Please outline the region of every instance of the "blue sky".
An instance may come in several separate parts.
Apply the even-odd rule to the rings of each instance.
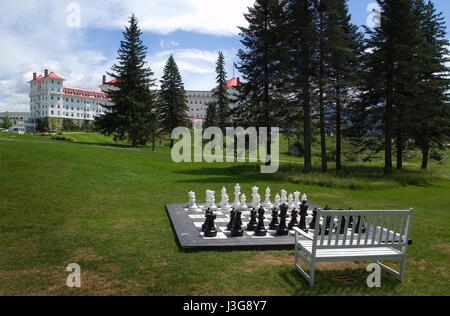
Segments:
[[[68,86],[92,89],[97,89],[102,77],[115,61],[122,34],[122,30],[130,14],[134,12],[140,20],[140,25],[144,33],[144,41],[148,48],[148,62],[155,74],[155,79],[160,79],[165,62],[170,54],[174,55],[182,74],[186,89],[209,90],[215,86],[215,63],[218,51],[223,51],[226,58],[228,75],[231,79],[237,51],[241,46],[236,25],[245,25],[243,14],[248,6],[252,5],[253,0],[108,0],[0,0],[0,10],[3,14],[0,20],[0,38],[2,42],[0,53],[0,111],[29,111],[28,84],[33,72],[43,73],[45,67],[64,77]],[[349,4],[354,24],[365,25],[369,14],[367,7],[376,0],[350,0]],[[448,25],[450,25],[450,0],[434,0],[435,6],[444,13]]]

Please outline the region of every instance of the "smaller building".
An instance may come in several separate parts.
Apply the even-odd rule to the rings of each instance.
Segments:
[[[30,112],[4,112],[0,113],[0,123],[2,123],[4,118],[8,116],[13,125],[8,131],[8,132],[12,133],[21,134],[30,133],[34,132],[34,126],[35,126],[32,121]]]

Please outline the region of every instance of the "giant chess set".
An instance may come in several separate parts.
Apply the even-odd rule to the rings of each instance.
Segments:
[[[293,249],[295,240],[294,227],[298,227],[306,232],[314,230],[316,221],[317,206],[308,203],[307,195],[298,191],[290,194],[285,190],[277,193],[272,200],[272,193],[270,188],[266,188],[264,201],[262,200],[258,187],[252,187],[251,202],[247,202],[247,196],[241,192],[241,188],[238,183],[234,189],[234,202],[230,203],[230,198],[225,187],[222,188],[220,202],[216,201],[216,192],[210,190],[206,190],[206,203],[197,203],[196,192],[188,192],[189,202],[186,204],[172,204],[165,206],[170,217],[180,245],[183,250],[222,250],[245,249]]]

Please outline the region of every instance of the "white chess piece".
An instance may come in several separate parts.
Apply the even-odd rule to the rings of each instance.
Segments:
[[[231,205],[229,203],[229,196],[226,194],[225,193],[224,199],[224,203],[222,207],[223,210],[227,211],[231,211]]]
[[[288,199],[288,205],[289,209],[293,209],[294,207],[294,198],[293,194],[289,194]]]
[[[248,210],[248,207],[246,203],[246,198],[245,194],[242,194],[241,197],[241,202],[239,208],[240,210],[244,211]]]
[[[200,210],[196,203],[196,199],[195,192],[189,192],[189,197],[188,210],[192,212],[198,211]]]
[[[209,191],[208,189],[207,194],[207,207],[211,209],[212,210],[217,210],[217,206],[215,204],[215,192],[213,191]]]
[[[302,199],[302,201],[308,201],[308,198],[306,194],[307,193],[303,194]]]
[[[279,194],[276,194],[275,199],[274,205],[273,203],[274,208],[279,208],[281,204],[281,198]]]
[[[295,208],[299,209],[301,203],[300,198],[301,193],[297,191],[294,194],[295,198],[294,203]]]
[[[219,207],[221,208],[225,207],[225,197],[228,197],[227,192],[225,187],[223,187],[221,191],[221,202],[219,203]]]
[[[267,187],[266,192],[265,198],[266,196],[266,198],[263,204],[264,207],[269,209],[273,208],[273,205],[270,200],[271,195],[271,191],[269,187]]]
[[[255,186],[255,187],[252,188],[252,202],[251,204],[253,208],[257,208],[259,207],[258,203],[259,205],[260,200],[261,200],[258,192],[259,190],[259,188]],[[259,203],[258,201],[258,196],[259,197]]]
[[[286,190],[282,190],[281,193],[281,202],[280,200],[281,205],[284,204],[286,204],[288,199],[287,194],[288,194]]]
[[[239,184],[238,183],[235,187],[235,194],[234,192],[235,197],[235,201],[234,201],[233,206],[236,210],[237,209],[239,208],[241,203],[240,204],[240,199],[241,191],[240,193],[241,188]]]

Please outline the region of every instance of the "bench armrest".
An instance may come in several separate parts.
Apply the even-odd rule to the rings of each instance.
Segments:
[[[297,233],[310,240],[313,241],[313,237],[312,237],[308,234],[304,232],[304,231],[297,227],[294,227],[293,230]]]

